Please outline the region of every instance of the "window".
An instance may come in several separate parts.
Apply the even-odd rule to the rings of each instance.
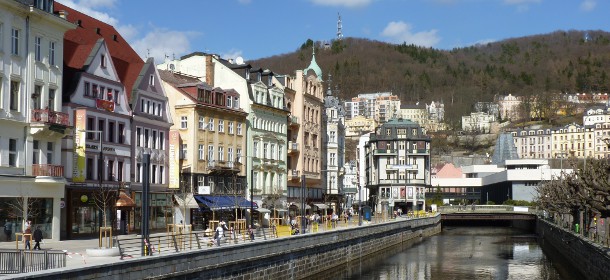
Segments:
[[[98,86],[97,84],[93,84],[92,87],[92,97],[97,98],[98,98]]]
[[[141,182],[141,178],[140,177],[142,173],[141,169],[142,165],[139,163],[136,164],[135,175],[135,182]]]
[[[150,148],[150,142],[149,133],[149,129],[144,129],[144,143],[143,147],[148,148]]]
[[[155,86],[155,82],[154,75],[151,74],[149,77],[149,85],[153,87]]]
[[[243,151],[239,148],[237,149],[236,150],[236,162],[241,162],[242,152]]]
[[[140,147],[144,146],[143,145],[142,140],[142,129],[139,127],[137,127],[136,130],[136,145]]]
[[[180,158],[185,159],[187,158],[187,154],[188,148],[187,144],[183,144],[182,147],[182,157]]]
[[[219,120],[218,123],[218,132],[224,133],[224,120]]]
[[[51,41],[49,43],[49,65],[53,66],[56,65],[55,62],[55,42]]]
[[[242,123],[237,123],[237,135],[242,135]]]
[[[279,158],[277,159],[282,160],[283,158],[283,148],[280,144],[278,147],[278,154]]]
[[[94,130],[94,123],[95,119],[93,117],[89,117],[87,118],[87,122],[86,129],[89,130]],[[89,139],[94,139],[94,133],[92,132],[88,132],[86,138]]]
[[[235,159],[233,153],[233,148],[230,148],[230,146],[227,150],[227,160],[230,161],[234,161]]]
[[[234,132],[234,125],[233,121],[229,121],[228,124],[228,128],[229,134],[233,134]]]
[[[55,94],[56,90],[50,88],[48,92],[48,103],[47,105],[49,110],[52,111],[56,111],[55,108]]]
[[[117,181],[123,181],[123,169],[124,163],[122,161],[118,161],[120,162],[117,162]]]
[[[157,145],[157,132],[158,131],[154,130],[152,132],[152,148],[155,149],[159,149],[159,147]]]
[[[164,136],[164,132],[159,132],[159,143],[160,149],[164,150],[165,148],[164,142],[165,138]]]
[[[200,130],[204,130],[205,122],[204,122],[205,120],[203,116],[200,116],[199,118],[198,127]]]
[[[253,156],[256,157],[257,157],[258,153],[258,142],[255,141],[253,144]]]
[[[17,165],[17,139],[9,139],[9,166],[14,167],[18,166]]]
[[[53,162],[53,149],[54,151],[53,143],[51,142],[47,142],[47,164],[52,164]]]
[[[107,165],[107,173],[106,178],[107,176],[107,180],[111,181],[115,181],[116,179],[114,173],[114,161],[112,160],[108,160]]]
[[[106,58],[105,54],[102,54],[100,58],[101,67],[104,68],[108,67],[107,66]]]
[[[102,131],[102,133],[97,133],[98,136],[97,140],[102,139],[102,141],[104,141],[104,137],[103,136],[105,129],[105,120],[100,119],[99,121],[98,119],[98,125],[97,129],[98,131]]]
[[[118,106],[119,104],[120,99],[118,98],[119,94],[119,90],[115,90],[114,93],[114,101]]]
[[[37,61],[41,61],[41,48],[42,38],[37,36],[36,36],[34,41],[35,43],[35,60]]]
[[[220,161],[224,161],[224,147],[220,146],[219,148],[218,146],[218,160]]]
[[[119,123],[118,128],[118,143],[123,145],[125,137],[125,125],[121,123]]]
[[[157,183],[163,184],[165,183],[164,166],[159,166],[159,182]]]
[[[265,158],[269,157],[268,156],[268,145],[269,144],[265,143],[263,145],[263,153],[262,157]]]
[[[94,162],[93,158],[88,157],[86,160],[86,179],[88,180],[92,180],[94,179],[93,174],[93,170]]]
[[[143,112],[145,112],[145,107],[146,109],[145,102],[147,102],[143,99],[141,99],[140,111]]]
[[[234,99],[233,106],[234,104],[234,108],[239,108],[239,97],[235,97]]]
[[[187,116],[181,116],[181,129],[187,129],[187,120],[188,120]]]
[[[35,85],[34,88],[34,94],[32,98],[34,109],[41,109],[41,98],[42,86],[38,85]]]
[[[330,134],[330,142],[335,142],[336,140],[336,133],[335,131],[331,131]]]
[[[39,146],[39,141],[37,140],[33,140],[33,147],[32,156],[33,164],[39,164],[40,153]]]
[[[112,143],[116,142],[115,141],[115,122],[109,122],[108,125],[108,141]]]
[[[198,175],[197,178],[198,187],[203,187],[205,185],[204,180],[205,177],[202,175]]]
[[[11,81],[10,88],[10,94],[9,98],[10,110],[18,111],[19,101],[19,91],[20,83],[17,81]]]
[[[275,148],[275,144],[271,144],[271,148],[270,152],[271,152],[270,158],[272,159],[276,159]]]
[[[157,182],[157,165],[152,165],[152,170],[150,176],[151,174],[151,182],[152,184],[156,184]]]
[[[232,108],[232,100],[233,100],[232,96],[227,96],[227,107]]]
[[[203,144],[199,144],[199,150],[198,148],[199,156],[199,160],[204,160],[204,146]]]
[[[336,153],[330,153],[330,163],[329,161],[330,166],[335,166],[336,164]]]
[[[19,30],[14,28],[13,28],[11,32],[11,54],[15,55],[19,55]]]
[[[214,131],[214,119],[211,117],[210,116],[208,123],[209,121],[208,127],[209,131]]]
[[[209,161],[213,161],[214,157],[214,146],[212,145],[208,145],[208,156],[207,160]]]
[[[84,82],[84,96],[89,96],[91,95],[90,88],[90,83],[88,82]]]

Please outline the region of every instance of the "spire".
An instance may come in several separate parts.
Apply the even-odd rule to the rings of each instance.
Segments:
[[[318,65],[315,59],[315,43],[313,47],[312,45],[313,52],[312,53],[312,59],[309,66],[303,70],[303,73],[306,75],[309,70],[313,70],[315,73],[319,81],[322,81],[322,71],[320,67]]]
[[[332,81],[332,76],[329,72],[328,77],[328,81],[327,96],[332,96],[332,89],[331,85]]]

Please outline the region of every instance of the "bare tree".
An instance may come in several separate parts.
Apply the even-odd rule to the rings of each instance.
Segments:
[[[9,209],[11,209],[15,217],[22,219],[22,226],[26,224],[27,221],[32,219],[40,214],[40,210],[34,206],[38,203],[38,199],[22,195],[22,196],[17,197],[13,200],[6,203]],[[24,230],[24,228],[21,229]]]
[[[102,214],[102,219],[103,227],[100,227],[100,238],[99,243],[101,248],[103,243],[102,232],[109,231],[111,237],[112,235],[112,227],[108,227],[109,216],[116,203],[117,198],[119,189],[118,186],[110,184],[100,184],[98,188],[93,191],[93,199],[96,207]],[[105,243],[106,248],[110,248],[112,246],[112,242],[109,241]]]

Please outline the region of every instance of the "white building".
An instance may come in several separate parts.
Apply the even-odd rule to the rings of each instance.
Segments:
[[[330,74],[329,74],[328,87],[324,101],[323,122],[327,122],[322,127],[326,145],[322,146],[323,157],[322,164],[322,177],[326,186],[325,195],[325,199],[335,213],[338,213],[343,206],[345,197],[343,181],[344,172],[343,168],[345,160],[345,138],[346,132],[344,122],[344,110],[338,98],[332,94]]]
[[[12,234],[10,239],[15,240],[15,233],[24,231],[24,220],[31,220],[34,228],[41,226],[45,239],[60,240],[60,214],[63,203],[65,182],[61,156],[61,138],[69,132],[71,123],[66,114],[61,113],[61,100],[63,68],[63,36],[66,31],[76,27],[64,18],[53,14],[54,0],[30,1],[0,1],[0,97],[0,179],[0,223],[10,222],[12,226]]]
[[[472,132],[489,133],[491,130],[492,123],[496,121],[496,116],[481,112],[474,112],[469,116],[462,116],[462,130],[465,131]]]

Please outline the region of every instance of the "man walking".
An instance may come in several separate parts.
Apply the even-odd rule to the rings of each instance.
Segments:
[[[224,232],[222,225],[221,226],[220,222],[215,231],[215,238],[217,242],[217,246],[220,246],[221,239],[224,233],[223,230]]]
[[[7,219],[8,220],[5,220],[4,228],[4,232],[6,236],[7,240],[7,241],[11,241],[12,231],[13,224]]]
[[[34,250],[41,250],[40,246],[40,242],[41,242],[43,238],[43,234],[40,228],[40,226],[37,226],[36,230],[34,232],[33,236],[35,243]]]

